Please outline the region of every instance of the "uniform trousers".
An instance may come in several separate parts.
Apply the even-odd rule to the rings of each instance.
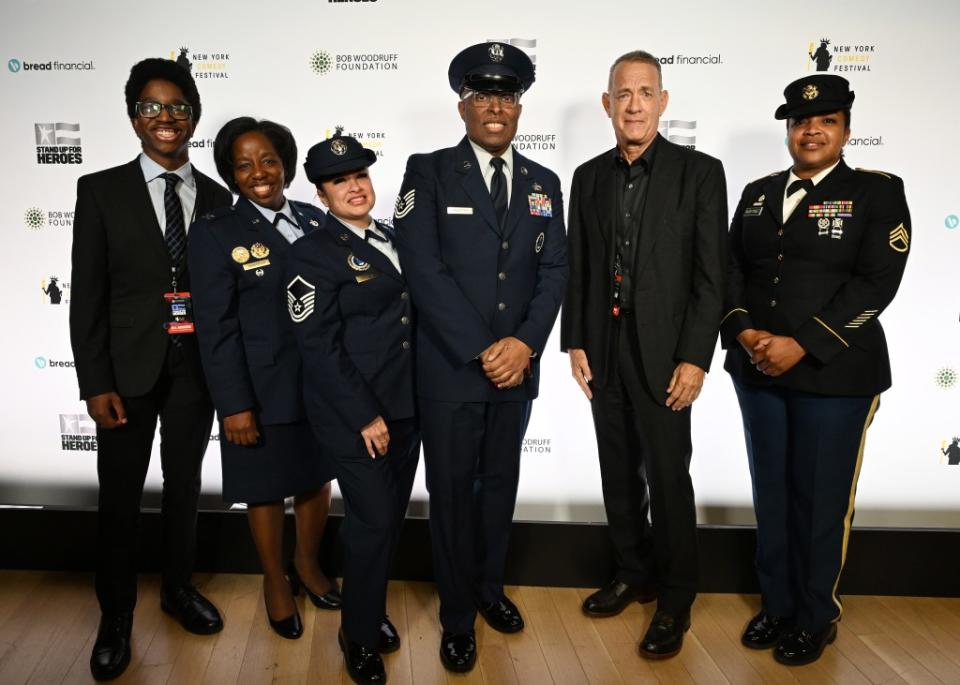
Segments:
[[[181,346],[170,344],[162,371],[154,387],[146,395],[122,398],[128,424],[111,429],[97,428],[99,493],[96,575],[95,586],[101,610],[104,614],[133,611],[137,596],[136,566],[138,525],[141,499],[152,450],[158,418],[160,422],[160,454],[163,482],[161,505],[162,531],[161,575],[163,587],[174,587],[189,582],[195,556],[197,508],[201,484],[201,464],[209,440],[213,417],[213,407],[203,380],[185,357]]]
[[[743,418],[757,524],[756,564],[764,610],[773,616],[794,617],[799,627],[819,632],[830,622],[839,620],[842,608],[837,589],[845,558],[854,509],[855,492],[861,464],[866,431],[879,404],[879,396],[824,396],[781,387],[754,386],[734,380]]]
[[[420,440],[414,418],[387,422],[390,440],[387,454],[371,458],[359,434],[355,435],[354,449],[348,451],[334,450],[322,429],[317,433],[326,453],[330,455],[345,507],[345,516],[340,528],[340,535],[344,550],[341,623],[348,639],[375,650],[379,641],[379,628],[384,615],[389,571],[409,501],[419,458]]]
[[[690,408],[676,412],[665,406],[666,388],[650,389],[643,370],[635,323],[631,315],[623,315],[611,326],[611,342],[607,377],[602,386],[593,389],[592,409],[598,446],[603,495],[609,533],[615,549],[618,581],[633,585],[655,583],[658,587],[658,608],[677,613],[688,610],[695,598],[699,573],[695,501],[689,466],[692,454]]]
[[[433,563],[440,601],[440,621],[444,632],[461,633],[473,630],[477,601],[494,602],[503,598],[504,575],[518,484],[522,443],[529,419],[532,402],[447,402],[420,398],[420,409],[427,483],[430,499],[430,523]]]

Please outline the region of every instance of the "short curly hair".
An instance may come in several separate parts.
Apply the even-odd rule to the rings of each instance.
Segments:
[[[237,117],[226,123],[217,134],[214,144],[214,160],[218,173],[231,191],[238,194],[240,192],[234,180],[233,145],[241,135],[251,132],[259,132],[270,140],[281,159],[285,178],[285,187],[289,187],[296,174],[297,148],[295,140],[290,130],[283,125],[267,120],[258,120],[252,117]]]
[[[137,63],[131,68],[130,75],[125,86],[125,95],[129,119],[133,119],[137,116],[136,105],[141,93],[149,81],[156,80],[163,80],[171,82],[180,88],[192,110],[193,123],[199,122],[201,115],[201,102],[195,81],[189,71],[171,60],[162,58],[147,58]]]

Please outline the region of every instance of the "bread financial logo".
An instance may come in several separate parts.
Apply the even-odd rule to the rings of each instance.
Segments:
[[[8,70],[12,73],[18,73],[22,67],[20,61],[14,58],[8,59]]]
[[[92,452],[97,451],[96,424],[88,415],[60,414],[61,450],[66,451],[79,451]]]
[[[807,44],[806,59],[806,67],[809,72],[812,68],[818,72],[842,73],[847,72],[870,72],[876,53],[876,45],[870,44],[846,44],[834,43],[828,38],[822,38],[817,42],[811,42]]]
[[[57,123],[35,123],[35,139],[37,160],[37,164],[82,164],[82,154],[79,123],[75,123],[55,122]]]
[[[952,230],[957,228],[960,224],[960,218],[955,214],[949,214],[945,219],[944,224],[946,228]]]
[[[671,142],[692,149],[696,149],[696,138],[697,120],[665,120],[661,119],[658,126],[658,132],[664,137]]]
[[[57,60],[50,60],[43,62],[31,62],[14,58],[10,58],[7,63],[8,69],[12,73],[33,72],[92,71],[96,69],[93,60],[84,60],[64,62]]]

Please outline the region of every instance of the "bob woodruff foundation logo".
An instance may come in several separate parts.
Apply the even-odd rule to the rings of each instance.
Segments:
[[[309,59],[309,66],[315,75],[326,75],[332,71],[341,72],[352,72],[397,71],[399,67],[399,54],[394,52],[379,52],[375,51],[343,53],[332,53],[324,49],[318,49],[313,52]]]

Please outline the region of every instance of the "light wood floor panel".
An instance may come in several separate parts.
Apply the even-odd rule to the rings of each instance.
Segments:
[[[833,683],[847,685],[960,684],[960,599],[847,596],[837,641],[815,665],[792,669],[779,666],[768,651],[749,650],[739,645],[740,631],[759,606],[757,596],[705,594],[697,598],[683,651],[675,658],[656,663],[639,658],[636,649],[656,606],[632,604],[618,617],[589,619],[579,609],[590,589],[508,587],[507,592],[526,618],[526,630],[514,635],[501,635],[478,620],[479,664],[470,674],[448,674],[438,660],[439,635],[438,602],[432,583],[390,582],[386,609],[401,634],[402,650],[384,658],[392,685],[581,685],[685,685]],[[267,624],[259,575],[221,574],[195,576],[195,583],[224,613],[225,629],[217,636],[190,636],[159,608],[159,580],[154,575],[141,578],[134,630],[131,665],[117,685],[261,685],[350,684],[336,640],[340,613],[317,609],[308,601],[298,600],[306,631],[298,642],[276,637]],[[92,682],[88,664],[99,617],[91,575],[0,570],[0,684],[86,685]]]

